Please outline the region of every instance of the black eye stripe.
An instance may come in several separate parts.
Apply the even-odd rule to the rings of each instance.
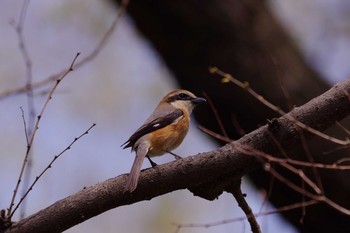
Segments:
[[[194,98],[189,95],[185,93],[179,93],[177,94],[176,94],[172,96],[170,96],[167,100],[168,103],[173,102],[177,100],[190,100]]]
[[[180,93],[177,95],[177,99],[182,100],[188,100],[192,98],[188,95],[184,93]]]

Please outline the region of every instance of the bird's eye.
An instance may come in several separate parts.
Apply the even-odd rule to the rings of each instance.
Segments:
[[[181,100],[188,100],[190,98],[187,94],[183,93],[179,93],[181,94],[178,94],[178,98]]]

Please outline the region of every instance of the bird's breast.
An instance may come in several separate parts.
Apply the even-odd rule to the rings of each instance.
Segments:
[[[181,144],[187,133],[189,128],[189,118],[184,115],[178,119],[173,123],[163,128],[157,130],[149,134],[151,143],[150,148],[148,155],[151,156],[158,156],[173,150]]]

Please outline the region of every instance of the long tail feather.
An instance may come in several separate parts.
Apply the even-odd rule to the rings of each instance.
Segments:
[[[127,182],[124,189],[124,192],[132,192],[136,189],[140,173],[143,162],[144,159],[148,151],[148,148],[144,146],[140,145],[137,150],[136,152],[136,156],[129,175],[128,178]]]

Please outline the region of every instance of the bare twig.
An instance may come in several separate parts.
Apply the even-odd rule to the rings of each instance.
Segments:
[[[32,133],[35,120],[35,110],[33,90],[31,86],[32,82],[32,62],[26,45],[23,31],[26,17],[27,15],[27,11],[30,1],[31,0],[24,0],[22,6],[19,17],[18,23],[13,25],[15,29],[18,39],[19,47],[25,66],[26,71],[25,72],[26,90],[25,90],[27,98],[28,116],[28,125],[26,122],[23,109],[21,107],[23,121],[24,123],[27,146],[29,142],[28,138]],[[31,156],[30,156],[27,163],[28,165],[26,171],[25,169],[26,174],[24,177],[24,187],[26,187],[29,179],[30,179],[31,169]],[[25,207],[25,202],[22,209],[24,211],[21,213],[22,217],[26,214],[24,213]]]
[[[322,202],[323,202],[336,210],[346,215],[350,216],[350,209],[344,208],[346,207],[341,206],[328,198],[324,195],[316,195],[309,192],[304,189],[306,188],[299,187],[299,186],[292,183],[286,178],[279,174],[276,170],[272,169],[270,169],[269,172],[276,178],[280,181],[287,185],[290,188],[299,193],[317,201]]]
[[[301,224],[303,223],[306,215],[306,207],[302,207],[301,210],[302,208],[302,213],[300,218],[299,221]],[[302,194],[301,196],[302,198],[302,202],[305,202],[306,198],[306,196]],[[305,189],[305,182],[302,180],[301,184],[303,189]]]
[[[26,89],[27,102],[28,114],[28,122],[26,132],[27,135],[31,135],[32,133],[35,120],[36,111],[35,110],[34,97],[32,85],[33,76],[32,71],[32,62],[25,42],[24,35],[23,30],[24,32],[24,26],[27,13],[28,5],[29,7],[30,0],[23,0],[22,8],[20,13],[19,20],[15,28],[17,35],[19,43],[19,49],[22,55],[26,69],[25,73]],[[23,186],[25,190],[28,185],[30,179],[32,164],[32,156],[29,156],[27,164],[27,168],[25,171]],[[21,214],[20,214],[22,219],[25,214],[25,202],[23,202]]]
[[[28,133],[30,136],[33,123],[34,125],[35,112],[32,83],[32,63],[25,41],[24,34],[23,34],[25,19],[26,19],[27,11],[30,1],[31,0],[24,0],[22,6],[19,17],[18,23],[13,25],[15,29],[18,38],[19,48],[20,51],[22,55],[25,66],[26,71],[25,72],[25,79],[26,83],[24,92],[25,91],[27,95],[27,105],[29,110],[28,115],[29,122],[28,123],[29,127],[28,129]]]
[[[303,148],[304,151],[309,162],[314,163],[315,163],[315,161],[312,155],[308,145],[303,131],[301,131],[298,127],[298,132],[299,132]],[[323,193],[324,191],[320,175],[316,167],[312,166],[311,168],[315,178],[317,185]]]
[[[280,161],[284,161],[285,160],[289,161],[289,159],[280,159],[262,152],[250,147],[251,146],[244,145],[236,142],[232,142],[237,150],[238,150],[245,154],[254,156],[259,159],[264,158],[269,160],[269,162],[270,162],[276,159]],[[305,174],[301,169],[298,169],[294,167],[287,162],[280,162],[279,165],[283,167],[297,175],[306,183],[320,196],[322,192],[318,186],[308,177]],[[268,162],[267,164],[266,162],[266,167],[265,165],[266,170],[268,170],[272,169]],[[310,164],[313,165],[313,163]]]
[[[271,140],[276,146],[279,150],[279,154],[281,154],[284,158],[288,159],[289,157],[285,150],[284,150],[282,146],[277,139],[273,134],[273,133],[269,131],[268,134],[269,138],[271,138]]]
[[[83,133],[79,136],[75,138],[74,139],[68,146],[57,155],[55,155],[51,161],[41,173],[36,177],[34,181],[29,187],[20,200],[14,209],[9,217],[11,219],[13,215],[26,197],[33,188],[34,186],[38,181],[44,174],[47,170],[51,168],[53,163],[63,154],[72,147],[75,142],[76,142],[85,135],[88,134],[91,129],[97,125],[94,123]]]
[[[280,65],[279,64],[277,60],[273,57],[272,56],[272,60],[276,68],[278,74],[277,75],[280,82],[280,86],[282,91],[282,93],[286,101],[288,108],[289,111],[293,109],[293,103],[291,97],[289,93],[285,87],[281,73]],[[305,152],[307,159],[308,157],[309,162],[314,162],[314,160],[308,145],[305,138],[304,134],[302,130],[298,129],[298,131],[300,135],[303,148]],[[317,183],[321,190],[323,190],[321,179],[318,170],[314,167],[312,167],[312,171],[316,180]],[[285,151],[282,148],[282,154],[285,155],[283,152]]]
[[[235,113],[231,113],[231,121],[234,128],[234,130],[235,128],[239,136],[242,136],[246,134],[246,131],[243,129],[238,121],[237,117]]]
[[[52,88],[45,102],[44,103],[35,123],[34,127],[33,132],[30,137],[29,142],[27,145],[27,149],[19,176],[11,201],[10,205],[8,209],[8,216],[12,215],[12,209],[20,183],[28,160],[29,154],[31,150],[36,133],[43,114],[49,102],[52,98],[52,96],[57,87],[62,80],[72,71],[73,71],[73,67],[77,58],[80,54],[81,53],[77,53],[77,54],[73,60],[69,68],[60,78],[56,80],[56,82]]]
[[[195,223],[187,224],[183,224],[173,223],[177,228],[177,229],[176,233],[178,233],[181,228],[208,228],[226,224],[245,220],[247,219],[247,216],[243,216],[241,217],[233,218],[215,222],[200,224],[202,223],[194,224]],[[279,213],[293,210],[305,207],[314,205],[320,203],[316,200],[310,200],[308,201],[302,202],[284,206],[272,210],[259,213],[254,213],[254,214],[257,218],[260,217]]]
[[[338,163],[328,164],[309,162],[301,161],[288,158],[279,158],[257,150],[246,145],[240,144],[236,142],[232,142],[237,148],[246,154],[260,157],[265,159],[270,163],[277,163],[281,165],[288,164],[290,164],[305,167],[325,169],[332,170],[350,170],[350,165],[339,165]]]
[[[51,76],[44,80],[34,83],[31,82],[33,78],[27,78],[27,85],[13,90],[6,91],[0,94],[0,99],[11,95],[16,94],[27,92],[29,87],[31,93],[35,87],[36,88],[43,86],[52,82],[56,80],[56,82],[51,90],[48,95],[48,98],[45,103],[41,111],[38,116],[31,135],[30,139],[28,140],[26,154],[24,159],[19,177],[13,195],[10,205],[7,211],[7,216],[11,215],[11,213],[21,180],[23,176],[23,173],[27,164],[32,145],[42,114],[46,108],[47,104],[52,97],[52,94],[61,80],[71,71],[73,70],[73,63],[74,65],[74,69],[78,68],[84,65],[96,57],[100,52],[107,42],[110,37],[114,31],[116,27],[117,23],[124,14],[126,10],[128,4],[128,0],[124,0],[121,5],[117,13],[116,17],[111,26],[104,35],[100,41],[90,54],[89,54],[79,62],[75,64],[76,59],[79,53],[75,58],[69,70],[67,71],[65,70]],[[31,62],[26,49],[22,50],[27,66],[31,69]],[[29,1],[30,0],[25,0],[25,4],[23,6],[22,12],[26,11]],[[21,14],[20,22],[24,22],[25,17],[25,13]],[[24,46],[21,42],[25,41],[20,39],[20,47]],[[20,31],[22,31],[22,26],[20,26]],[[23,23],[18,24],[23,26]],[[32,73],[27,71],[27,74]]]
[[[23,58],[25,64],[26,70],[25,74],[27,99],[27,103],[29,111],[28,116],[29,121],[28,123],[29,127],[28,132],[30,136],[31,132],[31,128],[34,123],[35,113],[34,101],[33,97],[32,80],[32,62],[26,45],[23,32],[25,20],[27,14],[27,10],[30,2],[30,0],[24,0],[20,14],[19,21],[15,28],[15,29],[17,33],[19,44],[19,48]]]
[[[85,65],[96,57],[106,45],[109,39],[115,30],[118,23],[123,15],[125,14],[129,0],[124,0],[121,5],[117,13],[115,18],[110,27],[96,46],[92,51],[92,52],[85,57],[79,62],[75,65],[75,69],[77,69]],[[31,84],[31,88],[34,89],[45,86],[46,85],[51,83],[60,77],[65,73],[65,70],[64,70],[52,75],[45,79]],[[15,89],[4,91],[0,94],[0,99],[13,95],[18,94],[25,93],[27,90],[27,86],[23,86]]]
[[[259,210],[258,214],[262,213],[264,208],[268,202],[269,199],[272,193],[273,187],[275,180],[275,179],[271,174],[270,179],[268,186],[267,192],[263,193],[266,194],[262,196],[264,196],[264,199]]]
[[[252,210],[247,202],[246,203],[245,196],[241,190],[241,180],[235,182],[227,187],[226,191],[232,194],[236,200],[240,208],[242,209],[246,216],[251,228],[251,231],[254,233],[261,233],[261,229]]]
[[[207,101],[214,115],[219,127],[221,132],[223,136],[228,138],[228,135],[223,124],[222,120],[220,118],[216,108],[211,99],[204,91],[203,94]]]
[[[333,170],[350,170],[350,165],[338,165],[345,162],[349,162],[350,160],[349,158],[345,158],[337,161],[337,162],[331,164],[327,164],[310,162],[301,161],[292,159],[287,157],[288,158],[282,158],[276,157],[255,149],[246,145],[241,144],[237,144],[240,148],[245,149],[244,153],[247,154],[251,155],[258,156],[265,159],[269,162],[277,163],[279,164],[288,163],[299,166],[310,167]],[[225,137],[210,130],[202,126],[197,126],[200,130],[217,139],[228,143],[233,143],[233,144],[237,143],[237,142]]]
[[[29,143],[29,138],[27,128],[26,119],[25,121],[24,111],[22,107],[20,107],[21,113],[23,114],[21,114],[23,122],[25,135],[27,146]]]
[[[291,164],[308,167],[317,168],[329,169],[342,170],[349,170],[350,166],[346,165],[341,166],[336,164],[324,164],[308,162],[300,161],[295,160],[287,158],[278,158],[270,155],[246,145],[233,141],[210,131],[211,130],[200,128],[204,131],[208,133],[213,136],[217,137],[221,140],[225,140],[232,143],[235,148],[245,154],[254,156],[259,159],[263,158],[267,160],[268,162],[265,167],[274,177],[279,179],[282,182],[288,184],[291,188],[300,193],[316,200],[323,201],[329,205],[335,208],[339,208],[338,210],[343,213],[350,214],[350,210],[349,210],[338,205],[324,196],[322,190],[308,177],[307,177],[303,171],[292,166]],[[297,175],[307,184],[314,190],[316,194],[313,194],[309,192],[301,192],[306,189],[299,187],[277,173],[272,167],[269,163],[272,162],[276,162],[276,163]]]
[[[245,90],[258,100],[263,104],[272,110],[281,115],[285,115],[286,118],[294,123],[301,128],[319,137],[337,144],[342,145],[349,145],[350,141],[347,139],[348,140],[343,140],[336,138],[330,136],[310,127],[288,114],[278,107],[274,105],[268,101],[262,96],[255,92],[250,86],[248,82],[241,82],[233,77],[233,76],[220,70],[216,67],[212,67],[208,69],[211,73],[216,74],[222,77],[222,82],[225,83],[231,82]]]
[[[350,136],[350,131],[343,126],[340,122],[336,121],[336,125],[341,129],[348,135],[346,136]]]
[[[346,162],[349,163],[350,162],[350,158],[346,157],[347,158],[342,158],[338,160],[334,163],[334,165],[338,165]]]
[[[198,129],[217,139],[227,143],[232,142],[233,140],[227,137],[223,136],[208,129],[200,125],[198,125]]]

